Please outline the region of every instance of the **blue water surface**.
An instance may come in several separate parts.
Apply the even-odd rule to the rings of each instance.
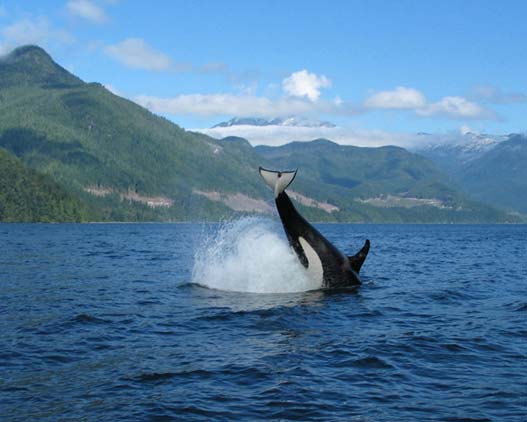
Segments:
[[[66,224],[48,225],[2,224],[0,228],[0,421],[232,420],[471,421],[527,421],[527,225],[318,225],[319,229],[340,248],[350,254],[359,249],[365,238],[370,238],[373,246],[363,269],[364,284],[357,292],[273,294],[235,293],[209,289],[190,283],[194,255],[205,226],[188,224]]]

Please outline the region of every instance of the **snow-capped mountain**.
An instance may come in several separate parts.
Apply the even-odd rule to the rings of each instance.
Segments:
[[[512,135],[496,135],[482,134],[471,132],[466,132],[456,136],[421,133],[417,135],[423,139],[412,149],[416,152],[428,158],[448,172],[455,171],[473,161],[479,158],[496,147],[500,143],[508,139]]]
[[[332,128],[337,127],[332,122],[314,120],[296,116],[290,116],[285,118],[274,118],[268,119],[256,117],[235,117],[227,121],[216,124],[211,128],[216,128],[238,126],[275,126],[298,127],[321,128]]]
[[[232,136],[245,138],[253,145],[283,145],[292,141],[308,141],[321,138],[331,139],[337,142],[342,139],[343,129],[330,122],[295,116],[288,117],[265,118],[257,117],[236,117],[224,122],[219,123],[210,128],[204,129],[194,129],[194,130],[219,139]]]
[[[420,142],[419,150],[455,150],[461,153],[472,154],[484,153],[490,150],[500,142],[507,139],[510,135],[496,135],[482,134],[471,132],[465,132],[457,137],[453,137],[450,135],[440,135],[424,133],[420,132],[418,135],[424,138],[424,142]]]
[[[485,202],[494,206],[505,208],[513,212],[527,213],[527,135],[523,134],[493,135],[475,133],[468,131],[460,134],[436,135],[422,133],[418,135],[421,139],[420,146],[414,148],[414,152],[424,156],[432,161],[442,170],[467,194],[476,200]]]
[[[507,140],[500,142],[489,151],[476,160],[471,161],[465,167],[461,169],[457,176],[460,186],[464,187],[467,192],[472,194],[474,198],[495,205],[524,213],[527,213],[527,135],[508,135]]]

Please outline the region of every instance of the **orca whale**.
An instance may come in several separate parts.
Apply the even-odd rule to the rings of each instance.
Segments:
[[[310,277],[316,280],[323,289],[345,288],[357,286],[361,284],[359,273],[369,251],[371,241],[367,240],[361,250],[353,256],[346,256],[327,240],[323,235],[298,213],[285,190],[293,181],[298,171],[274,171],[259,167],[259,173],[268,185],[273,189],[274,193],[276,206],[284,229],[290,245],[295,252],[300,262],[306,269]]]

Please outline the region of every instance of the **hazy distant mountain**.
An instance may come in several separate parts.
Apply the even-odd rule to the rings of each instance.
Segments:
[[[484,205],[470,201],[449,184],[447,179],[429,160],[397,147],[369,148],[343,147],[326,140],[291,144],[278,148],[253,148],[245,139],[232,137],[220,140],[201,134],[189,132],[133,103],[113,94],[97,83],[85,83],[55,63],[43,49],[34,45],[17,49],[0,61],[0,147],[8,151],[5,156],[10,177],[0,193],[0,209],[17,209],[16,200],[26,193],[12,195],[12,186],[22,187],[29,176],[35,193],[45,188],[53,193],[46,204],[60,204],[47,208],[52,213],[40,214],[43,220],[65,221],[68,214],[73,219],[113,221],[174,220],[217,220],[238,213],[274,213],[272,195],[258,175],[258,165],[274,168],[300,167],[298,178],[291,190],[291,195],[309,219],[335,221],[422,222],[495,222],[518,221],[518,218]],[[309,124],[300,119],[280,119],[281,125]],[[31,219],[20,214],[22,221]]]
[[[327,121],[320,121],[294,116],[283,118],[276,118],[268,119],[256,117],[235,117],[227,121],[216,124],[211,128],[228,127],[245,125],[248,126],[288,126],[292,127],[329,128],[333,128],[337,126]]]
[[[467,163],[456,175],[460,185],[475,198],[500,207],[516,210],[523,213],[527,213],[527,135],[510,135],[507,140],[501,142],[477,158]]]
[[[495,206],[518,211],[523,213],[527,212],[527,136],[518,134],[502,135],[493,135],[466,133],[454,142],[430,143],[420,147],[416,152],[430,159],[442,170],[451,176],[452,180],[468,194],[475,199],[480,200]],[[422,135],[432,137],[431,135]]]
[[[441,136],[424,133],[419,134],[421,139],[413,150],[428,158],[438,165],[442,169],[450,173],[458,171],[473,160],[477,159],[487,152],[491,150],[501,142],[507,139],[508,135],[497,135],[479,134],[471,132],[467,132],[459,135],[443,135]]]

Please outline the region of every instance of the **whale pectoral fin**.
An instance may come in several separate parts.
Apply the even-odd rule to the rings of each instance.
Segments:
[[[362,266],[368,254],[370,247],[370,241],[366,240],[364,245],[360,251],[355,255],[353,256],[348,256],[349,261],[352,268],[356,273],[359,273]]]

